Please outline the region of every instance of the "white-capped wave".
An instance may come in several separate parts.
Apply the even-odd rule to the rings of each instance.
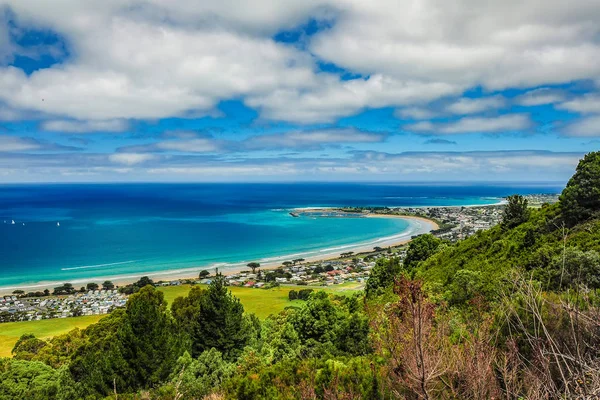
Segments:
[[[130,261],[126,261],[118,262],[101,264],[85,266],[71,267],[65,268],[61,268],[61,270],[66,271],[70,270],[89,269],[102,267],[109,266],[120,265],[133,263],[140,260],[128,260]]]

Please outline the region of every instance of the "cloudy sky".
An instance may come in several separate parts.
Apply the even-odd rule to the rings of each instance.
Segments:
[[[599,0],[276,0],[0,0],[0,182],[204,181],[565,181],[584,152],[600,149],[600,5]]]

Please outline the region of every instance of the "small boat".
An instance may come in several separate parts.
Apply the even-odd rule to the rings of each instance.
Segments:
[[[289,216],[290,214],[291,216],[296,218],[299,217],[299,214],[293,212],[289,212]]]
[[[15,221],[13,219],[11,222],[12,225],[15,225]]]
[[[60,222],[57,222],[57,227],[60,227]]]

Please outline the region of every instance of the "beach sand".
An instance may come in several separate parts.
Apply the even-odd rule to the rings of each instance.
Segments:
[[[90,282],[101,283],[107,280],[111,281],[118,287],[136,282],[140,277],[144,275],[156,280],[170,281],[184,279],[198,279],[199,272],[207,267],[198,266],[172,271],[158,271],[133,275],[112,277],[112,276],[73,280],[69,281],[76,289]],[[372,252],[375,246],[371,243],[367,245],[360,243],[349,245],[342,250],[306,257],[304,263],[312,263],[338,259],[341,253],[352,252],[357,253]],[[398,218],[408,220],[418,221],[422,227],[416,234],[421,234],[440,228],[436,222],[427,218],[386,214],[362,214],[361,217],[374,218]],[[52,291],[54,287],[60,286],[64,282],[38,282],[33,284],[17,285],[6,287],[0,287],[0,295],[7,295],[12,294],[13,290],[19,289],[27,292],[48,289]],[[411,238],[403,238],[391,237],[387,240],[383,239],[375,245],[383,248],[399,246],[410,242]],[[277,269],[287,257],[283,256],[272,262],[261,262],[261,270]],[[230,275],[249,269],[245,266],[227,267],[219,271],[224,275]],[[308,208],[298,209],[298,213],[323,212],[330,208]],[[214,272],[211,267],[210,273]]]

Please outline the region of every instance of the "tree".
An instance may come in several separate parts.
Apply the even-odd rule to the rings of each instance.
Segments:
[[[149,285],[153,286],[154,284],[153,280],[146,276],[144,276],[138,280],[134,285],[135,286],[139,287],[137,288],[142,288]]]
[[[404,267],[409,271],[413,271],[418,266],[420,262],[425,261],[433,255],[438,252],[442,243],[442,240],[430,234],[425,234],[423,235],[419,235],[410,242],[404,262]]]
[[[59,390],[59,381],[58,371],[43,363],[35,361],[13,360],[9,358],[5,358],[0,361],[0,398],[5,399],[25,399],[38,400],[56,398]]]
[[[260,263],[256,262],[251,262],[247,264],[247,267],[251,268],[253,274],[254,273],[257,268],[260,268]]]
[[[177,359],[183,352],[182,343],[167,308],[163,293],[150,286],[145,286],[137,293],[131,296],[127,303],[125,315],[125,322],[118,330],[117,337],[120,344],[122,355],[127,365],[134,388],[146,388],[151,387],[165,380],[170,374]]]
[[[104,290],[113,290],[115,286],[112,281],[106,280],[108,281],[103,282],[102,286]]]
[[[221,352],[226,360],[231,360],[237,357],[250,338],[250,326],[244,315],[244,308],[238,299],[232,295],[225,285],[225,278],[221,275],[217,275],[207,289],[193,288],[187,297],[176,299],[172,307],[172,311],[177,321],[187,332],[191,339],[192,356],[196,357],[203,352],[214,348]]]
[[[298,299],[298,292],[295,290],[290,290],[288,294],[288,299],[290,300],[294,300]]]
[[[99,286],[98,284],[94,283],[88,283],[86,286],[86,287],[88,291],[91,290],[93,291],[98,290]]]
[[[54,290],[53,294],[56,295],[66,295],[75,293],[75,289],[74,289],[72,284],[70,283],[66,283],[61,286],[54,288]]]
[[[394,282],[395,277],[400,273],[401,269],[399,259],[395,258],[389,259],[381,259],[377,261],[370,274],[365,286],[365,290],[367,297],[370,297],[380,295],[384,293],[386,289],[391,288]]]
[[[130,297],[125,310],[116,310],[95,324],[88,327],[84,332],[84,340],[80,348],[76,350],[69,367],[74,379],[81,384],[87,396],[97,393],[106,396],[113,393],[116,387],[118,392],[123,393],[145,389],[155,386],[168,378],[177,360],[184,352],[184,343],[168,311],[163,293],[150,286],[145,286]],[[94,398],[101,396],[90,396]]]
[[[18,296],[20,295],[23,295],[25,292],[22,290],[18,289],[16,290],[15,290],[11,293]]]
[[[199,278],[202,279],[204,279],[208,277],[209,275],[210,277],[210,272],[206,270],[202,270],[199,274]]]
[[[504,210],[501,224],[503,228],[507,229],[511,229],[515,227],[520,225],[528,220],[530,216],[530,211],[528,207],[528,201],[523,196],[519,195],[512,195],[507,197],[508,202],[505,207]]]
[[[224,360],[221,353],[213,348],[200,354],[197,359],[193,359],[187,351],[178,361],[172,376],[172,385],[176,387],[182,398],[191,399],[200,399],[219,388],[221,384],[235,373],[235,365]]]
[[[569,225],[573,225],[578,222],[587,220],[600,212],[600,152],[593,152],[585,155],[578,165],[574,174],[567,184],[560,197],[560,203],[561,213]]]
[[[283,266],[288,267],[292,265],[293,263],[290,261],[285,261],[281,264],[283,264]]]

